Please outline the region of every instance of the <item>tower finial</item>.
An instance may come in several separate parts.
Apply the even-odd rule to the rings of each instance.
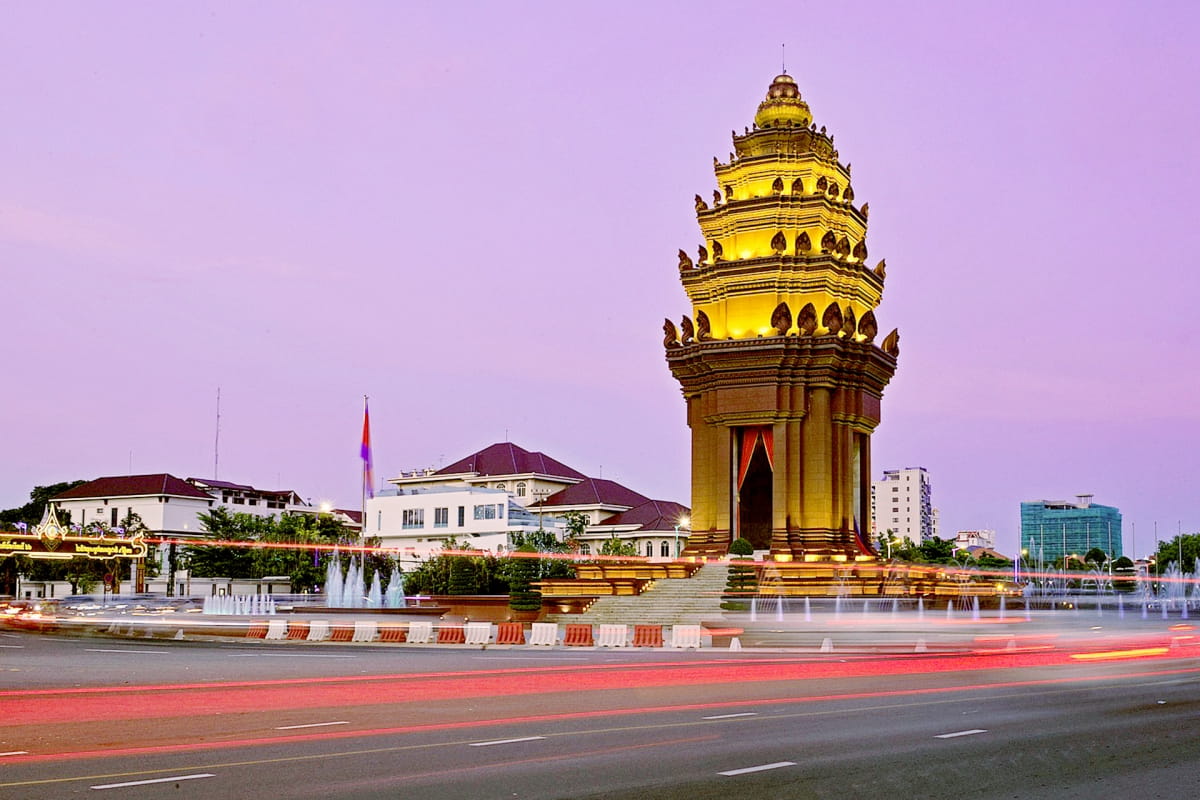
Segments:
[[[787,74],[786,69],[786,43],[781,43],[781,74]]]

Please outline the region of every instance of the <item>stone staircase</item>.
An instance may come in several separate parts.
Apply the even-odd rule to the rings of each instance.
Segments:
[[[725,588],[728,574],[728,563],[712,562],[706,564],[690,578],[661,579],[637,596],[599,596],[584,614],[549,615],[546,621],[562,623],[593,624],[663,624],[697,624],[705,620],[718,620],[722,619],[721,595]]]

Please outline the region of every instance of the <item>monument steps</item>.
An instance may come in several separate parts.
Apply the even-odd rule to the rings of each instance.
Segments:
[[[728,574],[728,563],[708,563],[690,578],[659,579],[638,596],[607,596],[598,598],[585,613],[548,615],[547,621],[562,623],[589,624],[660,624],[664,625],[685,624],[698,624],[705,620],[720,620],[722,613],[720,605]]]

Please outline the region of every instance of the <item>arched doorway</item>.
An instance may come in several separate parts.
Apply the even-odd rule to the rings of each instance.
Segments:
[[[768,425],[743,428],[739,432],[739,468],[737,473],[738,487],[738,536],[747,539],[756,550],[769,549],[771,543],[773,512],[773,442],[771,429]]]

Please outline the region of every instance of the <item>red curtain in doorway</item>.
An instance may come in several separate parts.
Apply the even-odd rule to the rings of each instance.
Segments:
[[[737,486],[740,491],[743,484],[756,448],[761,441],[770,466],[773,471],[773,426],[751,426],[742,429],[742,443],[739,466]]]

